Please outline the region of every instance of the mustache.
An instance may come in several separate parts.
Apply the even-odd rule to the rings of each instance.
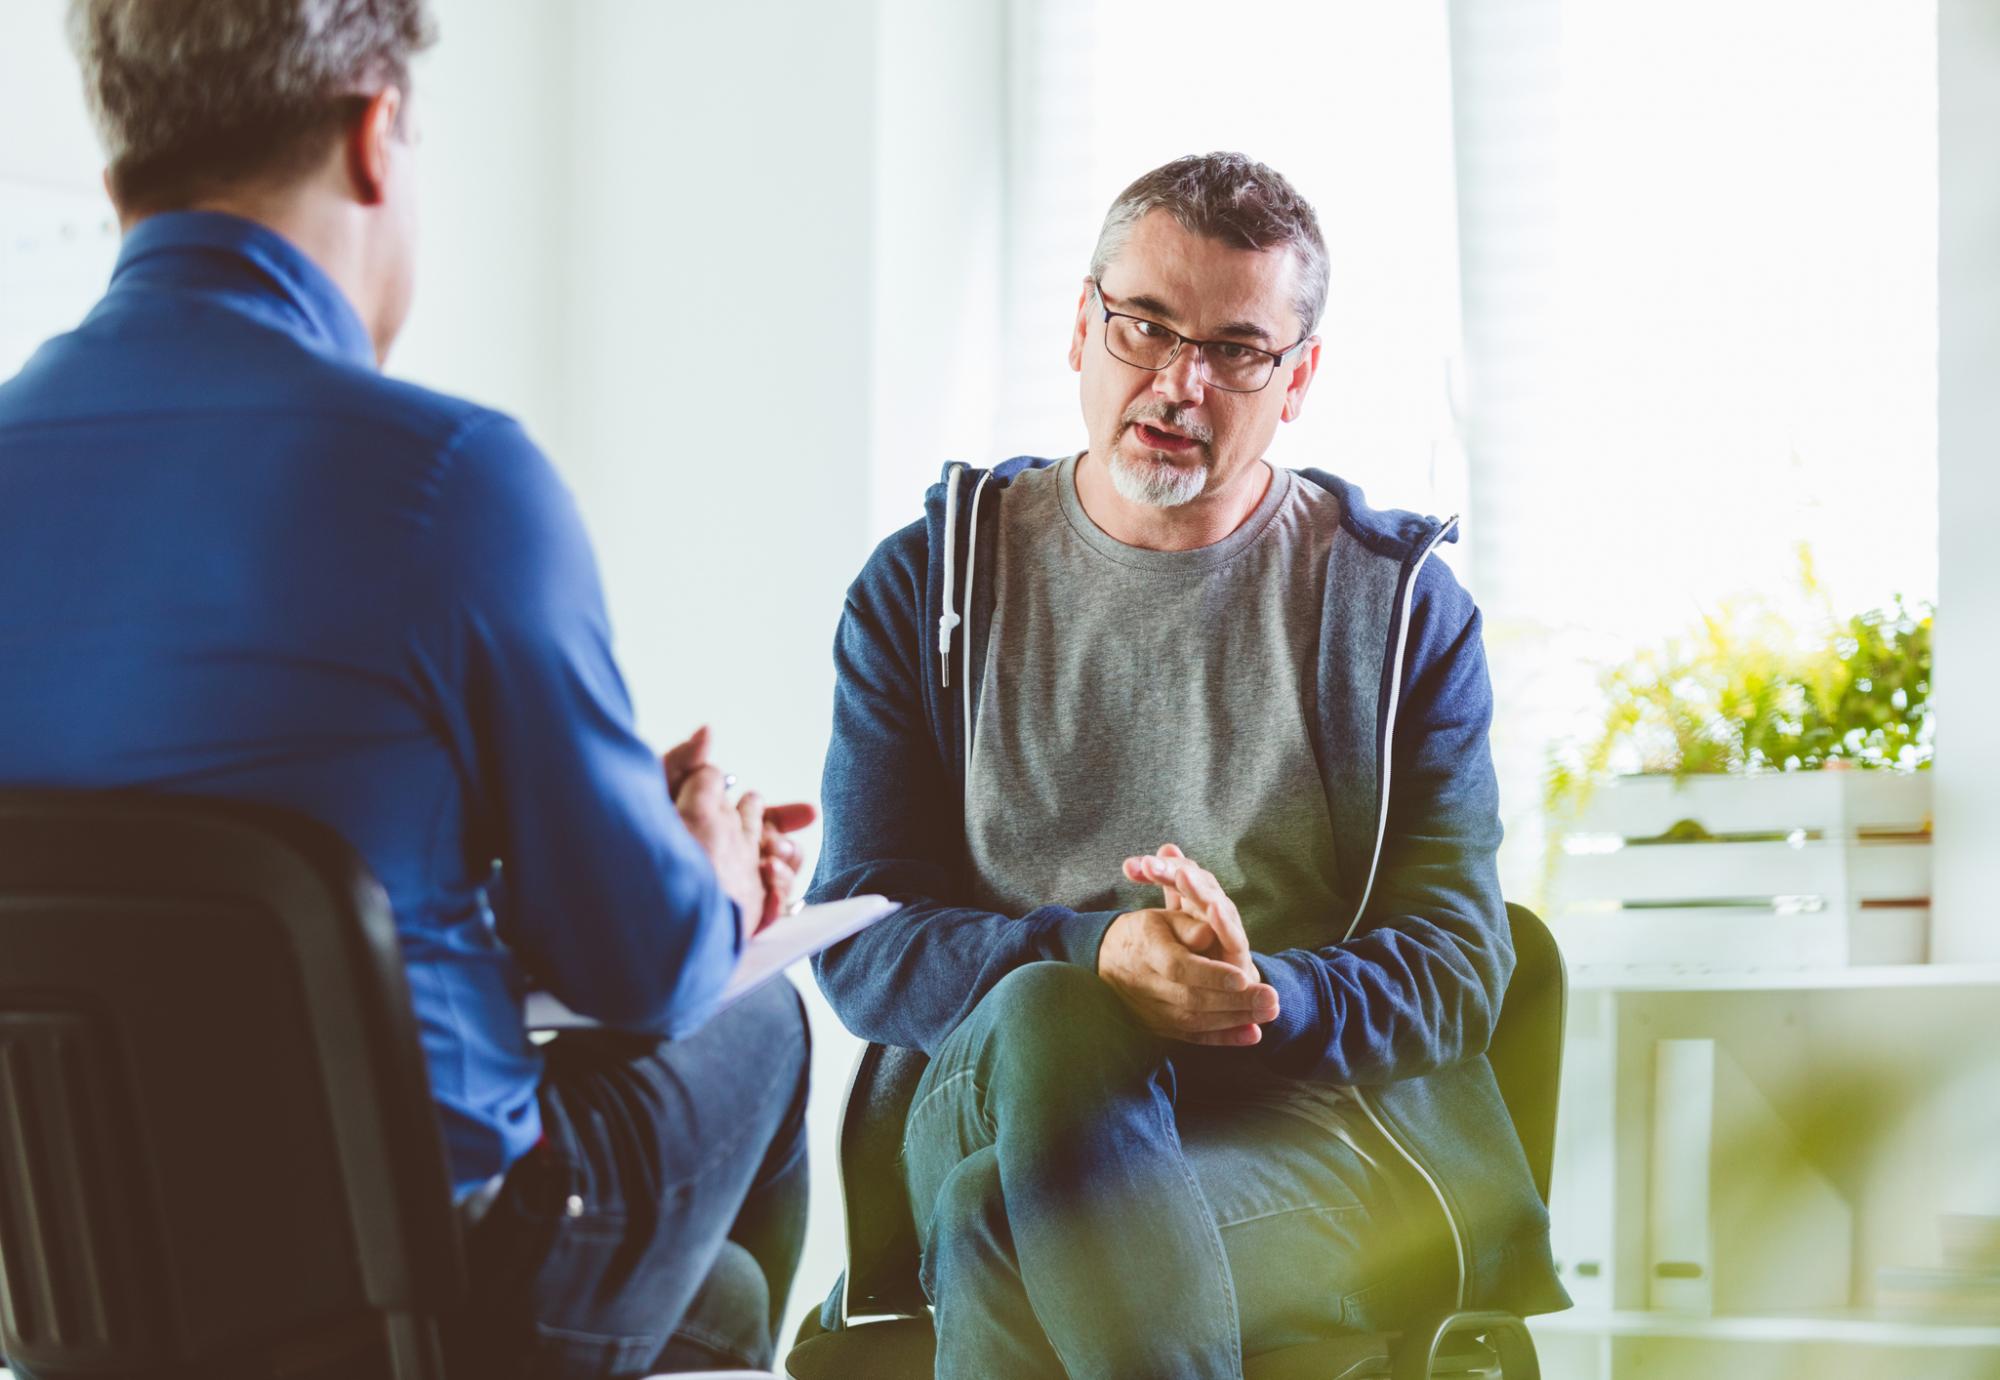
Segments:
[[[1154,401],[1134,405],[1124,414],[1122,421],[1127,428],[1142,422],[1161,422],[1205,446],[1213,441],[1213,432],[1209,427],[1187,416],[1187,409],[1176,404]]]

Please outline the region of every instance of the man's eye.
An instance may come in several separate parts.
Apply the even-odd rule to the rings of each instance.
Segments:
[[[1136,333],[1144,338],[1153,339],[1163,338],[1168,334],[1164,327],[1152,322],[1134,318],[1133,323],[1133,328]]]
[[[1251,357],[1253,352],[1249,347],[1226,343],[1207,346],[1218,362],[1233,364],[1247,362]]]

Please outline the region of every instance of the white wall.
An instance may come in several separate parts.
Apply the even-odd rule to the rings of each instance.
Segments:
[[[0,0],[0,179],[21,180],[85,192],[99,190],[101,161],[83,101],[80,80],[64,36],[64,0]]]
[[[1940,99],[1939,404],[1940,595],[1935,669],[1938,722],[1933,956],[1937,961],[2000,960],[2000,876],[1993,867],[1994,841],[2000,837],[2000,719],[1994,704],[2000,679],[2000,552],[1991,529],[2000,504],[2000,393],[1993,384],[2000,375],[2000,165],[1995,165],[1995,131],[2000,129],[2000,5],[1990,0],[1942,0],[1939,10]]]
[[[576,11],[564,329],[559,368],[576,482],[603,563],[622,660],[646,733],[662,745],[705,721],[714,727],[719,758],[774,799],[816,799],[831,717],[831,641],[845,589],[880,536],[914,518],[943,458],[976,454],[991,429],[993,325],[997,318],[1002,0],[931,6],[912,0],[769,0],[712,8],[634,0],[598,0]],[[825,1290],[841,1266],[840,1200],[832,1157],[840,1102],[858,1048],[800,971],[814,1027],[814,1210],[792,1316]]]
[[[569,52],[572,24],[563,7],[546,0],[432,0],[441,42],[418,62],[412,108],[422,192],[417,298],[389,366],[393,373],[506,410],[521,419],[574,485],[582,475],[566,426],[567,403],[560,372],[569,282],[569,147],[574,133]]]
[[[571,421],[580,496],[602,561],[623,666],[647,736],[662,746],[707,721],[722,762],[775,799],[815,799],[831,713],[831,639],[845,587],[866,556],[869,483],[874,28],[869,0],[704,6],[602,0],[576,10],[571,212],[565,238],[571,287],[558,369]],[[811,992],[816,1042],[811,1122],[815,1205],[793,1315],[839,1271],[840,1237],[832,1151],[837,1109],[855,1047]]]
[[[1939,413],[1940,587],[1935,672],[1938,721],[1935,866],[1932,945],[1934,962],[2000,960],[2000,903],[1996,903],[1994,841],[2000,833],[2000,719],[1994,711],[1995,689],[2000,683],[2000,550],[1992,536],[1993,515],[2000,510],[2000,395],[1993,386],[2000,373],[2000,170],[1994,162],[1994,132],[2000,129],[2000,5],[1992,0],[1940,0],[1939,15],[1940,92]],[[2000,1214],[2000,1158],[1990,1154],[1951,1185],[1949,1207],[1966,1212]],[[1977,1078],[1966,1078],[1955,1090],[1955,1124],[1975,1127],[1990,1121],[1990,1095]]]
[[[0,0],[0,222],[0,379],[10,375],[50,336],[75,326],[101,294],[118,250],[118,228],[100,180],[94,135],[86,115],[76,68],[67,51],[60,0]]]
[[[874,537],[896,530],[919,515],[923,490],[936,480],[946,459],[986,464],[1001,405],[1002,230],[1005,222],[1006,0],[879,0],[875,109],[873,407],[867,461],[872,483],[867,527]]]

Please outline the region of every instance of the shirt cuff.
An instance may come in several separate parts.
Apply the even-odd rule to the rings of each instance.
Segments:
[[[1094,974],[1097,970],[1100,949],[1105,933],[1122,912],[1107,910],[1090,912],[1066,912],[1053,919],[1048,925],[1044,938],[1046,952],[1052,958],[1086,968]]]
[[[1273,1020],[1263,1024],[1259,1050],[1274,1054],[1292,1046],[1316,1027],[1315,985],[1299,964],[1279,956],[1269,956],[1252,953],[1252,959],[1264,981],[1276,990],[1280,1014]]]

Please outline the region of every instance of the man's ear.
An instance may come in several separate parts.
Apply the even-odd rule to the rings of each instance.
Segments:
[[[1321,341],[1314,336],[1285,375],[1285,401],[1281,420],[1288,422],[1296,420],[1302,411],[1305,397],[1318,366],[1321,347]]]
[[[1068,353],[1068,362],[1073,372],[1081,372],[1084,346],[1087,340],[1092,285],[1090,279],[1085,278],[1081,291],[1071,340]]]
[[[344,137],[345,160],[350,182],[357,200],[364,206],[379,206],[384,199],[389,178],[390,142],[396,138],[403,94],[391,86],[372,97],[359,117],[348,129]]]

